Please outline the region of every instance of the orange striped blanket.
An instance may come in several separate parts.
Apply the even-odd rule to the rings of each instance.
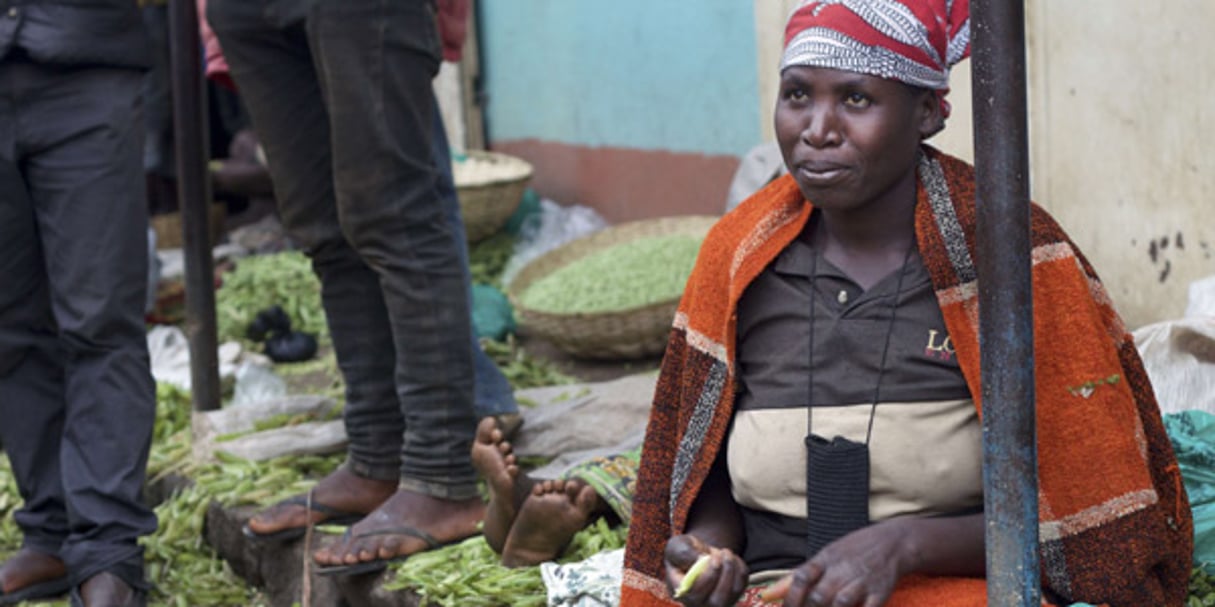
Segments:
[[[1039,478],[1039,535],[1043,585],[1064,599],[1123,607],[1183,605],[1191,563],[1192,520],[1180,475],[1148,378],[1130,337],[1092,267],[1048,213],[1034,205],[1031,217]],[[668,538],[683,530],[690,507],[723,443],[734,407],[736,303],[750,282],[800,233],[812,210],[788,175],[764,188],[714,226],[703,246],[675,318],[648,425],[627,546],[621,604],[626,607],[674,606],[664,581],[663,549]],[[980,382],[973,167],[927,146],[917,174],[916,243],[930,274],[962,370],[979,407]],[[889,605],[909,607],[986,604],[982,580],[915,576],[902,580]]]

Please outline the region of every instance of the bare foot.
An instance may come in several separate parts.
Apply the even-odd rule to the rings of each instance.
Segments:
[[[497,553],[501,553],[508,533],[520,506],[527,497],[534,482],[525,477],[520,480],[518,464],[510,443],[505,438],[495,418],[484,418],[478,425],[471,453],[472,463],[481,476],[486,480],[490,495],[489,502],[482,532],[491,548]]]
[[[325,510],[364,515],[373,511],[391,497],[397,489],[398,480],[375,480],[359,476],[342,466],[318,482],[312,491],[312,501],[315,506],[323,506]],[[320,524],[334,516],[316,509],[309,511],[306,504],[296,503],[283,502],[269,507],[250,518],[247,524],[248,531],[258,535],[268,535],[313,524]]]
[[[549,480],[536,484],[527,500],[523,503],[507,538],[502,553],[502,564],[508,567],[517,567],[533,565],[553,559],[560,555],[575,534],[590,523],[594,514],[604,505],[592,487],[578,480]]]
[[[388,560],[430,549],[426,541],[414,535],[390,532],[394,529],[411,528],[426,534],[441,544],[455,542],[478,534],[478,523],[485,517],[486,507],[480,497],[476,496],[463,500],[449,500],[434,497],[401,488],[381,505],[352,527],[349,534],[342,539],[315,552],[314,559],[317,564],[326,567],[357,564],[380,560]]]

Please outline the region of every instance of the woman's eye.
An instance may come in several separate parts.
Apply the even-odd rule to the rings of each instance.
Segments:
[[[866,95],[859,93],[850,93],[845,97],[844,102],[847,106],[858,108],[864,108],[869,106],[870,100]]]

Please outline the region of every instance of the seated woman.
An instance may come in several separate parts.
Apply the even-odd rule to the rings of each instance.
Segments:
[[[511,445],[506,439],[496,419],[486,418],[479,423],[471,454],[474,467],[485,480],[489,491],[489,501],[483,527],[484,536],[492,549],[501,555],[501,563],[508,567],[530,566],[555,559],[561,555],[576,533],[603,516],[627,525],[630,517],[640,449],[606,457],[597,457],[571,467],[559,479],[539,480],[522,475]]]
[[[762,599],[798,606],[972,606],[986,603],[977,281],[973,168],[922,143],[943,127],[949,67],[968,52],[968,3],[964,0],[877,0],[869,2],[805,2],[789,19],[775,119],[777,138],[790,175],[778,179],[722,219],[705,240],[676,317],[647,430],[625,560],[622,606],[673,605],[674,589],[703,554],[708,565],[678,600],[685,605],[758,605]],[[1057,604],[1082,601],[1120,606],[1180,605],[1185,597],[1192,549],[1192,521],[1176,464],[1148,381],[1134,346],[1089,263],[1051,217],[1034,205],[1032,229],[1041,560],[1044,595]]]

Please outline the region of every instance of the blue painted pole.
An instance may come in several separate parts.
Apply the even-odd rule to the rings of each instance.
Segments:
[[[1038,545],[1038,487],[1036,439],[1028,161],[1024,13],[1024,3],[1013,0],[971,0],[973,103],[974,108],[979,299],[983,430],[988,604],[994,607],[1039,607],[1041,603]]]

